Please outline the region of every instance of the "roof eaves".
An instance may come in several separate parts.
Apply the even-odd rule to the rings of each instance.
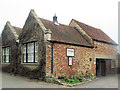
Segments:
[[[95,47],[93,45],[87,46],[89,45],[84,45],[72,43],[65,42],[52,40],[48,40],[49,42],[56,43],[66,44],[71,45],[84,47],[93,48]]]

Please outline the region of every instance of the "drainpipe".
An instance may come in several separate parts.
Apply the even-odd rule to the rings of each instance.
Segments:
[[[51,57],[52,55],[51,60],[51,72],[53,75],[53,49],[54,43],[52,41],[51,48]]]
[[[94,38],[93,40],[93,49],[94,47]]]

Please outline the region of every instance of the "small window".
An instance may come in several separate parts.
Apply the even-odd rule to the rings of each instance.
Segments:
[[[2,59],[3,57],[3,63],[9,63],[10,61],[10,52],[9,47],[5,47],[7,48],[3,48],[2,53],[3,51]]]
[[[90,62],[92,62],[92,58],[90,58]]]
[[[115,68],[115,60],[112,60],[111,63],[111,68]]]
[[[30,42],[32,43],[23,44],[23,63],[37,63],[38,55],[38,43],[36,42]]]
[[[35,42],[35,62],[37,62],[38,58],[38,42]]]
[[[24,44],[23,47],[23,62],[26,62],[26,44]]]

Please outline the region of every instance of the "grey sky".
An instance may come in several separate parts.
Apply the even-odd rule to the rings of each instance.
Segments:
[[[112,38],[115,42],[118,42],[118,1],[120,0],[1,0],[0,3],[0,33],[1,33],[6,23],[6,21],[10,21],[13,26],[21,27],[22,28],[30,11],[30,9],[34,9],[37,15],[42,18],[50,20],[52,20],[54,14],[55,12],[58,18],[58,22],[64,24],[68,25],[70,22],[72,18],[84,23],[85,23],[94,27],[99,28]]]

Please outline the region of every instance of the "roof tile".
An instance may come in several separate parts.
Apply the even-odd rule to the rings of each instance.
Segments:
[[[58,41],[68,43],[77,44],[87,46],[92,46],[92,45],[88,43],[78,31],[73,27],[66,25],[61,24],[57,25],[55,25],[53,21],[51,21],[40,18],[41,22],[42,21],[46,28],[51,30],[52,32],[52,38],[51,36],[52,41]]]
[[[86,24],[85,24],[73,19],[87,34],[93,39],[100,41],[108,42],[109,43],[116,44],[111,38],[100,29],[95,28]]]

